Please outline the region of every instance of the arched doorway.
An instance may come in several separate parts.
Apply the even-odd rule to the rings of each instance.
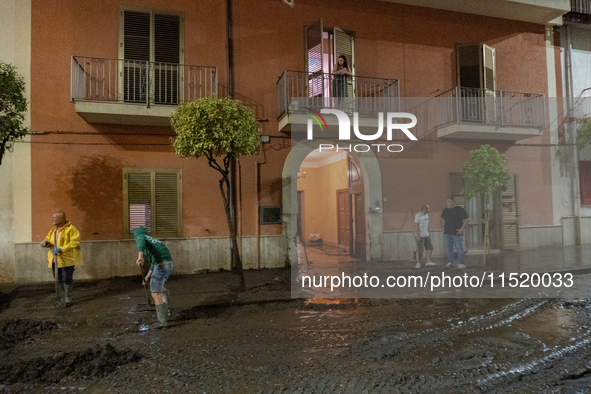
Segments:
[[[316,141],[302,140],[292,148],[285,162],[283,172],[283,215],[288,234],[290,259],[292,264],[298,260],[298,233],[308,242],[311,233],[320,235],[324,249],[334,251],[361,261],[374,261],[381,260],[383,226],[381,172],[375,155],[371,152],[351,153],[341,150],[318,152],[319,145],[328,141]],[[330,175],[336,173],[342,173],[341,180]],[[324,232],[313,232],[320,229]]]

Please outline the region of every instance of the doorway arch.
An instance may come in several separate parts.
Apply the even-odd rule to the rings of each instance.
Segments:
[[[367,152],[351,152],[350,156],[358,164],[364,180],[363,184],[366,238],[365,242],[366,248],[365,261],[382,261],[383,224],[383,206],[381,170],[377,158],[371,150]],[[282,202],[283,220],[286,226],[288,245],[288,252],[291,263],[297,262],[297,250],[296,241],[298,208],[297,195],[297,175],[300,167],[305,158],[321,144],[332,144],[327,140],[302,140],[292,147],[285,160],[282,175]]]

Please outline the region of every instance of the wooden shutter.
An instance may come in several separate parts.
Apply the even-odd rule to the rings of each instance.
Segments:
[[[127,176],[128,215],[129,220],[128,225],[129,233],[133,233],[134,230],[141,226],[145,226],[147,230],[150,234],[152,226],[152,187],[151,174],[148,172],[143,173],[129,172]]]
[[[307,69],[308,77],[308,97],[320,97],[320,99],[315,106],[322,106],[325,82],[323,73],[324,67],[323,52],[323,23],[321,19],[306,28]]]
[[[155,14],[154,26],[154,93],[155,103],[175,105],[179,103],[180,69],[179,70],[180,54],[180,17],[176,15]]]
[[[351,69],[352,75],[354,77],[354,37],[344,32],[342,29],[335,27],[333,30],[333,50],[335,62],[336,63],[341,55],[344,55],[347,59],[348,64]],[[348,78],[348,97],[355,97],[355,91],[354,78]]]
[[[581,204],[584,205],[591,205],[591,161],[579,161],[580,186]]]
[[[496,92],[495,57],[495,49],[483,44],[482,47],[482,63],[483,67],[482,78],[482,86],[484,93],[485,119],[487,123],[495,123],[496,121],[497,110],[496,105]]]
[[[179,176],[177,173],[155,172],[155,225],[157,234],[178,234],[180,231],[179,227],[178,180]]]
[[[130,11],[124,11],[124,59],[131,60],[150,61],[150,13]]]
[[[518,240],[518,220],[515,177],[513,175],[509,182],[507,191],[501,191],[502,217],[502,249],[518,249],[519,245]]]

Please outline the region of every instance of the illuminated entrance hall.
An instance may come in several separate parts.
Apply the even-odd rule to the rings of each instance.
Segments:
[[[307,155],[301,164],[297,176],[297,202],[298,206],[297,225],[297,240],[298,260],[300,264],[311,263],[316,264],[355,261],[364,261],[366,254],[363,179],[358,166],[347,152],[325,149],[321,152],[317,149]]]

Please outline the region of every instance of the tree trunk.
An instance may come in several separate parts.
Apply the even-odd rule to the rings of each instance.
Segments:
[[[224,159],[224,168],[220,167],[211,154],[208,155],[209,165],[221,173],[222,177],[219,182],[221,195],[223,199],[227,222],[230,234],[231,248],[231,259],[232,261],[231,270],[238,273],[240,276],[240,290],[243,291],[246,289],[243,268],[238,246],[235,226],[232,219],[230,207],[230,197],[229,193],[230,189],[229,174],[229,165],[232,157],[229,153]]]

